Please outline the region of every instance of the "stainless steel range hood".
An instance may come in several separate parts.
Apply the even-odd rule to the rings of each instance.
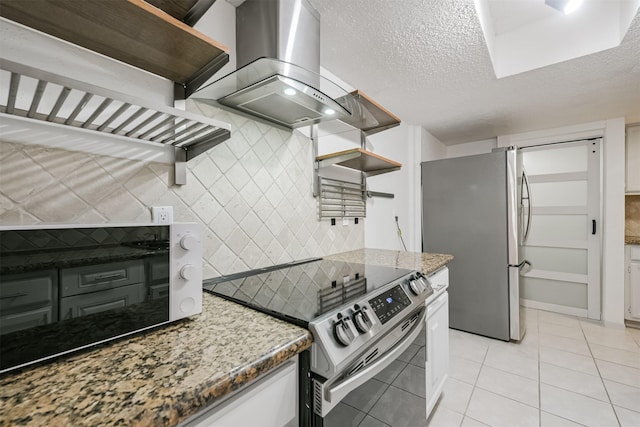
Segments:
[[[247,0],[236,9],[236,41],[238,70],[227,75],[195,92],[191,97],[211,104],[228,108],[289,128],[295,128],[329,120],[349,118],[350,114],[345,101],[339,102],[335,98],[347,99],[348,94],[343,88],[319,75],[319,36],[320,28],[319,15],[306,0]]]

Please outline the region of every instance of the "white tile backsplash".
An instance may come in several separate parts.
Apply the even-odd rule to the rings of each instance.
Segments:
[[[173,205],[175,221],[196,221],[204,224],[204,278],[300,259],[361,248],[364,244],[364,223],[331,226],[328,220],[318,221],[316,200],[312,197],[312,148],[310,139],[298,131],[285,131],[194,101],[187,101],[187,110],[232,123],[232,138],[187,163],[188,175],[186,186],[173,186],[173,166],[62,150],[32,145],[27,146],[0,141],[0,224],[4,226],[54,222],[73,223],[150,222],[150,206]]]

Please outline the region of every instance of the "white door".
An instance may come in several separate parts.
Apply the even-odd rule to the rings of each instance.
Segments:
[[[529,237],[524,246],[525,258],[532,262],[533,269],[522,276],[521,297],[524,305],[551,311],[597,319],[601,317],[601,255],[600,152],[601,138],[522,148],[524,166],[530,180],[532,219]]]

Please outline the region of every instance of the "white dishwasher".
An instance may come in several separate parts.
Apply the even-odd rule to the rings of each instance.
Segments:
[[[425,329],[426,337],[426,358],[425,362],[426,378],[426,414],[428,418],[442,392],[445,382],[448,377],[449,365],[449,314],[448,293],[449,275],[448,268],[444,267],[429,277],[434,293],[432,297],[427,300],[427,312]]]

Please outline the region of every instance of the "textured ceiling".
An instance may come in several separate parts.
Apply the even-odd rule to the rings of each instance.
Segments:
[[[502,34],[518,28],[553,16],[559,13],[554,9],[544,4],[544,0],[513,0],[509,1],[501,0],[487,0],[493,24],[493,29],[496,35]]]
[[[365,92],[409,124],[422,126],[445,144],[454,144],[486,139],[501,135],[582,123],[616,117],[626,117],[627,123],[640,121],[640,13],[636,16],[620,47],[501,79],[496,79],[475,8],[472,0],[310,0],[321,16],[321,65],[353,86]]]

